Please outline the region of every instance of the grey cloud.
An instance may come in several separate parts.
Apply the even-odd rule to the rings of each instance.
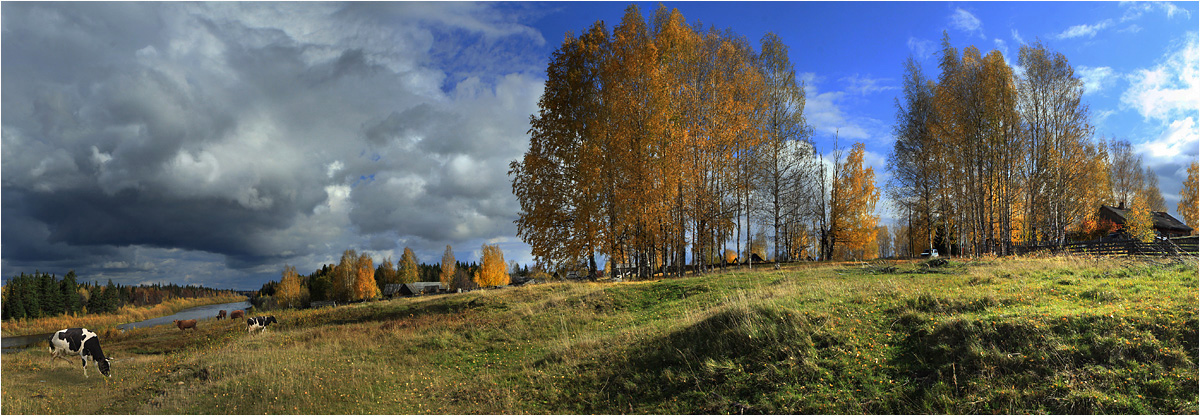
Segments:
[[[129,283],[170,278],[174,273],[228,287],[251,288],[276,275],[285,262],[307,270],[351,247],[388,253],[404,242],[438,254],[445,244],[469,245],[512,234],[517,206],[508,186],[507,163],[525,150],[527,121],[542,87],[528,56],[544,41],[539,33],[519,23],[521,10],[490,13],[509,6],[467,4],[191,3],[103,3],[66,6],[52,3],[4,3],[2,128],[3,264],[6,269],[70,267]]]

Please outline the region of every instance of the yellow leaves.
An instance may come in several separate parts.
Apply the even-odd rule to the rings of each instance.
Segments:
[[[1198,198],[1198,186],[1200,186],[1200,163],[1193,161],[1187,169],[1187,177],[1183,184],[1181,195],[1181,199],[1177,206],[1177,210],[1183,218],[1184,223],[1193,228],[1194,235],[1200,227],[1200,198]]]
[[[507,267],[501,249],[496,245],[490,245],[484,244],[481,249],[482,253],[481,265],[474,277],[475,282],[481,287],[508,285],[510,279],[507,271]]]
[[[1146,243],[1154,242],[1155,232],[1153,226],[1153,217],[1146,202],[1141,195],[1135,194],[1132,198],[1131,206],[1127,212],[1126,217],[1125,229],[1127,234],[1131,237]]]
[[[417,262],[418,262],[414,252],[409,247],[405,247],[399,265],[399,270],[398,283],[412,283],[418,280]]]
[[[441,261],[441,270],[439,275],[439,279],[444,287],[449,288],[451,287],[451,283],[455,274],[456,262],[451,246],[447,245]]]
[[[295,267],[286,264],[282,276],[276,291],[275,297],[280,306],[288,308],[298,308],[302,306],[302,279],[298,274]]]
[[[840,166],[834,179],[831,206],[832,216],[836,217],[830,222],[837,225],[834,230],[836,241],[841,244],[841,252],[844,258],[854,258],[863,259],[875,252],[870,246],[874,244],[877,233],[878,217],[874,215],[875,207],[880,193],[875,189],[873,168],[863,166],[863,157],[866,147],[861,143],[855,143],[844,164]]]

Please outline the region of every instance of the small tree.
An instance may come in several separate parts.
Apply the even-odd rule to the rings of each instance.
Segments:
[[[286,308],[298,308],[303,307],[302,285],[301,278],[294,267],[286,264],[280,282],[276,290],[274,297],[279,306]]]
[[[372,259],[365,252],[356,259],[354,266],[354,291],[352,300],[362,300],[375,298],[379,296],[379,290],[374,280],[374,268]]]
[[[418,261],[413,251],[409,247],[405,247],[399,266],[399,279],[398,283],[411,283],[419,281]]]
[[[482,264],[474,279],[477,284],[481,287],[500,286],[509,284],[510,281],[509,276],[506,272],[506,265],[501,249],[496,245],[490,245],[484,244],[482,247]]]
[[[1200,163],[1196,162],[1192,162],[1187,169],[1187,177],[1183,185],[1181,192],[1181,199],[1177,206],[1177,210],[1183,218],[1185,224],[1193,228],[1193,235],[1200,231],[1200,223],[1197,222],[1200,217],[1200,198],[1198,198],[1198,186],[1200,186]]]
[[[441,268],[439,278],[443,286],[450,288],[455,275],[456,261],[451,246],[447,245],[441,261]]]
[[[1153,226],[1153,218],[1148,205],[1141,195],[1134,195],[1132,198],[1132,203],[1126,217],[1125,229],[1127,234],[1131,237],[1146,243],[1153,242],[1155,238],[1155,232]]]

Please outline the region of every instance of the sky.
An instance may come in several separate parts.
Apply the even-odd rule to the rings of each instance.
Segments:
[[[2,2],[0,14],[0,276],[39,271],[60,274],[73,269],[82,279],[125,284],[171,283],[251,290],[279,277],[286,263],[305,273],[337,260],[346,248],[396,260],[407,246],[423,261],[436,264],[448,244],[460,261],[478,261],[482,244],[499,244],[508,260],[531,264],[530,248],[516,237],[517,204],[506,170],[528,148],[528,121],[542,92],[547,60],[568,31],[580,32],[599,19],[615,27],[629,2],[479,3],[237,3],[74,3]],[[937,76],[936,55],[944,32],[955,46],[1000,51],[1015,68],[1020,45],[1038,41],[1065,55],[1083,81],[1096,137],[1127,139],[1155,173],[1173,215],[1188,163],[1196,161],[1200,144],[1200,71],[1196,3],[1034,2],[664,2],[693,22],[732,30],[755,43],[767,32],[776,32],[790,48],[790,59],[806,84],[806,116],[820,152],[862,141],[880,187],[884,182],[904,59],[915,56],[929,76]],[[888,203],[876,209],[885,224],[895,221]],[[638,2],[645,16],[650,16],[660,3]]]

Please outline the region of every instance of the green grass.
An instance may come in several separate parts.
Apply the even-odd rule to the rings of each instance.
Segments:
[[[246,334],[243,323],[206,321],[195,334],[164,326],[134,330],[105,338],[105,350],[120,360],[113,363],[113,377],[84,379],[77,365],[49,361],[43,349],[4,355],[2,413],[269,413],[273,414],[580,413],[1197,413],[1197,264],[1192,261],[1046,258],[957,261],[941,268],[912,263],[826,265],[793,269],[740,271],[639,283],[564,283],[359,304],[329,309],[276,312],[281,323],[264,334]]]

